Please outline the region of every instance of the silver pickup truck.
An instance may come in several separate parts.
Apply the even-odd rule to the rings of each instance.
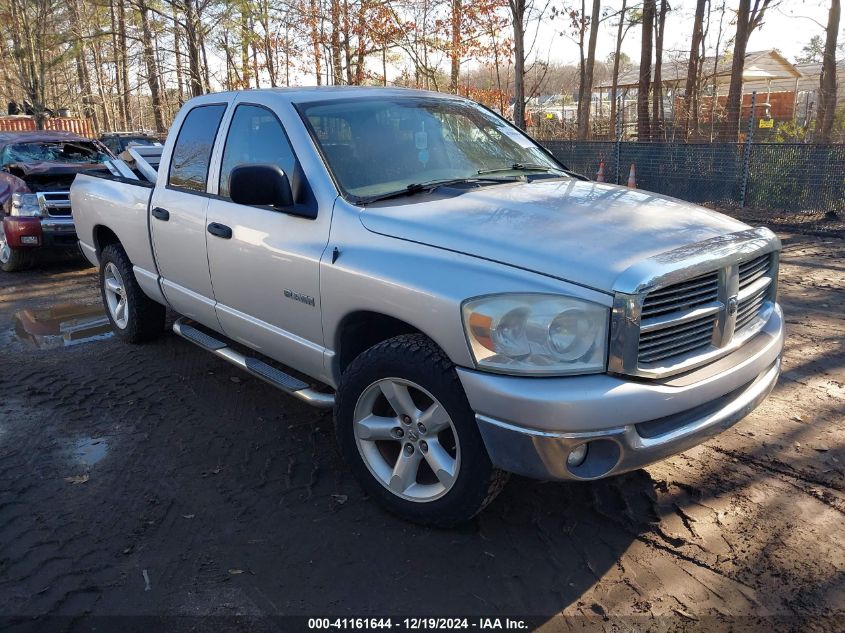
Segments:
[[[180,315],[172,327],[177,334],[292,395],[318,407],[333,408],[340,450],[367,493],[390,510],[416,522],[449,526],[471,518],[496,496],[510,472],[546,480],[590,480],[629,471],[689,448],[737,423],[763,400],[777,381],[783,344],[783,316],[776,301],[779,241],[767,228],[753,228],[710,210],[652,193],[587,181],[569,170],[509,122],[473,102],[453,96],[401,89],[325,88],[222,93],[195,98],[182,107],[154,168],[143,160],[112,165],[113,176],[78,175],[70,193],[81,248],[99,269],[103,299],[116,334],[131,344],[151,339],[165,329],[165,305]]]

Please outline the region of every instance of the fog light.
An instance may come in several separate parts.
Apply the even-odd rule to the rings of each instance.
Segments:
[[[20,239],[21,244],[32,245],[38,245],[39,239],[37,236],[21,236]]]
[[[588,449],[588,444],[586,443],[578,446],[570,452],[567,458],[567,465],[571,467],[578,467],[583,463],[587,455]]]

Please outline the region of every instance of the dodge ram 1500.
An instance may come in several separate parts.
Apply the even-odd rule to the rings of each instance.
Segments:
[[[711,210],[652,193],[584,180],[504,119],[473,102],[453,96],[401,89],[317,88],[211,94],[193,99],[182,108],[161,151],[157,173],[142,162],[113,165],[113,177],[80,174],[70,190],[81,248],[99,269],[102,296],[117,336],[136,344],[164,331],[166,305],[179,315],[173,331],[204,349],[314,406],[333,408],[340,451],[369,495],[398,515],[422,523],[452,525],[471,518],[496,496],[510,472],[546,480],[590,480],[632,470],[691,447],[737,423],[763,400],[777,381],[783,344],[783,318],[777,299],[779,239],[766,228],[753,228]]]

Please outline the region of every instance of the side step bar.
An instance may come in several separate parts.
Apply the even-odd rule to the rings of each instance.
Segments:
[[[225,342],[191,325],[183,317],[176,320],[173,325],[173,330],[176,334],[272,385],[293,396],[317,408],[333,408],[335,401],[334,395],[313,390],[308,384],[254,357],[247,356],[233,349]]]

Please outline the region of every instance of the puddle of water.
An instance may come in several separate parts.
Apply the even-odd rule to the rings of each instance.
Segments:
[[[14,330],[16,338],[40,349],[53,349],[111,337],[112,333],[110,324],[102,305],[62,304],[43,309],[29,309],[16,312],[14,316]]]
[[[87,437],[77,440],[74,444],[74,450],[73,454],[74,458],[86,466],[92,466],[102,460],[106,456],[108,449],[107,439],[102,437],[94,438]]]

